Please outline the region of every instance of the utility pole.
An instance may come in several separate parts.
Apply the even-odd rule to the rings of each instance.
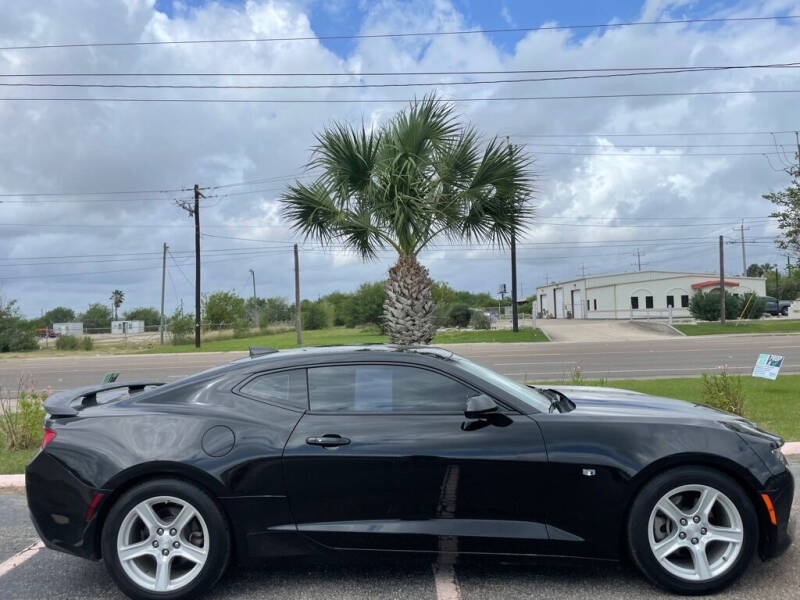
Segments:
[[[201,267],[200,244],[200,229],[199,200],[205,196],[200,192],[199,185],[195,184],[193,188],[194,196],[194,200],[193,204],[187,201],[181,200],[177,202],[178,206],[182,208],[188,212],[190,217],[194,217],[195,229],[195,252],[196,256],[195,283],[195,345],[198,349],[201,345]]]
[[[256,292],[255,275],[254,270],[251,268],[249,271],[252,277],[253,291],[253,307],[254,325],[257,326],[259,325],[260,317],[260,312],[258,308]]]
[[[719,276],[720,288],[720,324],[724,326],[726,322],[725,305],[725,294],[724,271],[724,238],[721,234],[719,237],[719,250],[720,272]]]
[[[256,296],[256,287],[254,270],[251,268],[249,271],[252,277],[253,292],[253,296],[254,304],[255,306]]]
[[[642,270],[641,265],[641,260],[640,251],[637,247],[637,261],[638,271],[640,271]]]
[[[740,229],[742,251],[743,271],[742,270],[743,275],[747,275],[746,249],[745,251],[744,223],[743,218]]]
[[[161,306],[160,323],[159,329],[160,337],[160,344],[164,344],[165,314],[165,288],[166,266],[166,261],[168,246],[165,242],[163,245],[162,272]]]
[[[295,287],[295,318],[296,342],[299,347],[302,343],[301,313],[300,308],[300,290],[299,267],[298,245],[294,243],[294,265]]]
[[[512,310],[512,332],[519,332],[517,295],[517,280],[516,241],[516,231],[512,228],[510,245],[511,261],[511,288]],[[513,156],[513,151],[509,141],[509,137],[506,136],[507,145],[510,160]]]

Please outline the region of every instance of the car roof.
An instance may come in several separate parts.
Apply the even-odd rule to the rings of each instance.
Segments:
[[[311,363],[315,359],[323,360],[339,357],[359,355],[375,357],[382,355],[386,357],[402,355],[434,358],[447,360],[456,355],[452,351],[432,346],[407,346],[388,344],[362,344],[356,345],[311,346],[281,350],[262,348],[256,349],[248,356],[196,373],[167,385],[163,389],[200,380],[234,371],[267,368],[272,364],[283,366],[292,366],[292,362],[303,363],[308,359]]]

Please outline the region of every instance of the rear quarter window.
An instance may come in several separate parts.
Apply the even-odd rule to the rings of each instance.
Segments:
[[[248,381],[237,390],[241,394],[265,402],[278,405],[297,410],[305,411],[308,407],[308,398],[306,374],[305,369],[291,370],[265,374],[256,376]]]

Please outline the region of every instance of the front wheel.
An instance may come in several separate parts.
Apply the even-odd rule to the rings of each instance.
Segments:
[[[109,572],[120,588],[126,595],[137,600],[177,600],[196,597],[214,585],[222,574],[227,563],[230,549],[229,535],[224,517],[215,503],[205,492],[181,480],[160,479],[143,483],[123,494],[111,509],[104,525],[102,536],[103,558]]]
[[[755,551],[758,533],[757,517],[751,502],[740,485],[727,476],[715,470],[702,467],[682,467],[661,474],[645,485],[635,500],[631,510],[628,525],[628,541],[632,557],[642,572],[655,583],[673,592],[684,594],[704,594],[716,592],[726,587],[741,575],[747,567]]]

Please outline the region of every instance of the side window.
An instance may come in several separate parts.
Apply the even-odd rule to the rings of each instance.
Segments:
[[[303,410],[308,410],[308,399],[305,369],[297,369],[268,374],[257,377],[246,384],[239,390],[241,393],[266,402],[278,404],[292,408]]]
[[[687,295],[681,295],[681,307],[685,308],[689,307],[689,296]]]
[[[312,411],[336,412],[463,412],[468,398],[476,394],[472,389],[454,380],[434,372],[410,366],[380,365],[344,365],[340,366],[309,368],[308,374],[310,405]]]

